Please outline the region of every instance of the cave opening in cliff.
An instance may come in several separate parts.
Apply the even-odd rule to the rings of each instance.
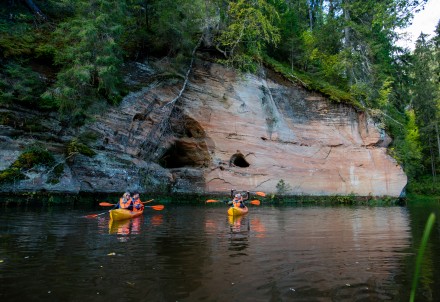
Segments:
[[[164,155],[160,158],[159,163],[162,167],[167,168],[178,168],[183,167],[189,164],[185,159],[186,159],[186,153],[184,149],[179,147],[179,143],[177,142],[176,142],[166,151]]]
[[[245,168],[250,166],[250,165],[246,160],[243,154],[239,153],[237,153],[233,155],[230,160],[230,166],[235,166]]]
[[[159,164],[163,167],[169,169],[175,168],[190,167],[200,167],[206,165],[207,161],[209,161],[209,154],[207,150],[206,144],[198,142],[186,140],[177,140],[170,146],[164,154],[159,160]]]

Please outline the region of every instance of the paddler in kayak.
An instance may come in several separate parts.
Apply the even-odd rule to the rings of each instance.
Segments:
[[[133,209],[133,205],[131,197],[129,192],[125,192],[121,198],[120,198],[119,202],[115,205],[114,209],[118,209],[118,208],[131,210]]]
[[[131,201],[132,201],[133,210],[131,211],[136,212],[138,212],[143,211],[144,207],[144,206],[141,200],[140,199],[139,194],[136,190],[133,194]]]
[[[234,193],[235,189],[232,189],[231,192],[231,198],[233,198],[232,201],[228,202],[228,204],[238,208],[238,207],[243,208],[245,208],[245,204],[244,201],[247,201],[249,198],[249,191],[247,191],[246,196],[247,197],[243,197],[242,194],[238,193],[234,195]]]

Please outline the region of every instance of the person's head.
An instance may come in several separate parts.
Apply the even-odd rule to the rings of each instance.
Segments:
[[[130,198],[130,193],[129,192],[125,192],[123,195],[123,198],[127,199]]]
[[[241,194],[239,193],[235,195],[235,199],[240,199],[241,198]]]
[[[139,192],[135,191],[132,193],[132,196],[134,199],[138,199],[139,197]]]

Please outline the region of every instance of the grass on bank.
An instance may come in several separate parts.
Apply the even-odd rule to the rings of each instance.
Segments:
[[[363,109],[363,107],[350,93],[339,88],[316,76],[312,76],[306,73],[294,70],[289,66],[265,55],[264,61],[267,65],[275,71],[281,74],[286,78],[293,82],[298,84],[310,91],[314,91],[319,92],[326,96],[332,101],[338,103],[344,103],[349,104],[353,106],[358,109]]]
[[[414,302],[415,300],[417,286],[421,269],[425,250],[428,242],[429,236],[433,227],[436,218],[434,213],[431,213],[426,223],[422,239],[417,256],[416,261],[415,270],[413,278],[410,296],[409,302]]]

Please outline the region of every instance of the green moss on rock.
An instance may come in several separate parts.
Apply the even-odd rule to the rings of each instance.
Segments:
[[[84,144],[85,143],[80,142],[78,138],[73,138],[67,145],[67,156],[69,157],[77,153],[82,154],[86,156],[91,157],[95,156],[97,154],[91,148]]]
[[[55,161],[53,155],[47,150],[39,146],[33,146],[24,151],[19,157],[11,166],[12,168],[25,169],[29,169],[37,165],[49,166],[53,165]]]
[[[12,167],[10,168],[9,168],[0,172],[0,184],[9,183],[13,182],[17,180],[21,180],[26,178],[27,177],[23,174],[21,172],[19,168]]]

